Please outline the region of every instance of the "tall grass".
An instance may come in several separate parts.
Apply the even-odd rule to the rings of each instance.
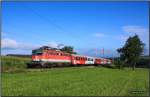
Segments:
[[[2,72],[8,72],[21,71],[27,68],[26,67],[27,65],[25,64],[31,61],[31,59],[29,58],[24,58],[16,57],[12,56],[14,57],[10,56],[1,56],[1,60]]]

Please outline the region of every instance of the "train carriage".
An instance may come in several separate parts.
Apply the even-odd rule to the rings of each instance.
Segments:
[[[79,55],[77,55],[73,54],[72,57],[72,64],[82,64],[80,65],[85,64],[83,65],[90,64],[94,64],[95,59],[94,58],[94,57],[85,56]]]
[[[39,48],[41,49],[36,49],[32,51],[32,63],[27,65],[29,66],[27,67],[34,66],[46,67],[50,67],[57,66],[59,63],[59,65],[63,65],[65,63],[69,65],[71,64],[74,65],[92,65],[96,64],[94,65],[107,64],[111,64],[112,62],[111,60],[103,58],[99,58],[87,56],[79,55],[75,54],[71,54],[64,52],[61,51],[56,49],[43,49]]]

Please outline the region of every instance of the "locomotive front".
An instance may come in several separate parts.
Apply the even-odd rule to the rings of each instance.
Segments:
[[[34,49],[36,50],[32,50],[32,61],[29,63],[27,65],[28,68],[33,67],[42,67],[43,61],[42,63],[43,50],[41,49]]]
[[[32,50],[32,61],[39,62],[37,61],[42,61],[43,50],[41,49],[34,49],[36,50]]]

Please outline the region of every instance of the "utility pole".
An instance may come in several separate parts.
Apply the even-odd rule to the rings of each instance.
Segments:
[[[103,59],[104,57],[104,46],[103,48]]]
[[[103,53],[103,65],[104,63],[104,46],[102,51]]]

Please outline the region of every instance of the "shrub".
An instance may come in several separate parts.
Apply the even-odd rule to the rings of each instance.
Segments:
[[[6,72],[12,71],[16,71],[20,70],[18,71],[25,69],[27,67],[27,63],[31,61],[31,59],[30,58],[26,58],[14,57],[10,56],[12,57],[8,56],[1,56],[2,71],[3,72],[7,71]]]
[[[124,65],[125,67],[125,62],[118,59],[116,60],[115,60],[113,64],[117,67],[115,68],[123,69]]]
[[[149,68],[149,57],[141,57],[136,64],[136,67]]]

